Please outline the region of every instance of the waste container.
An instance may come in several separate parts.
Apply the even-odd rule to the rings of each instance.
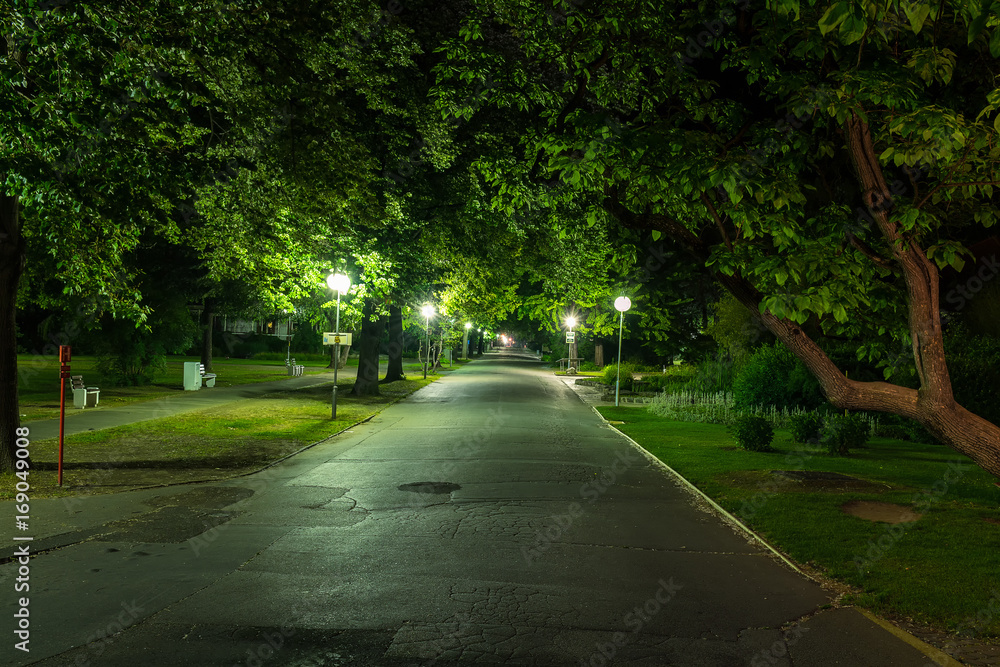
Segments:
[[[199,362],[184,362],[183,367],[184,377],[183,375],[184,390],[189,391],[201,390],[202,384],[201,367]]]

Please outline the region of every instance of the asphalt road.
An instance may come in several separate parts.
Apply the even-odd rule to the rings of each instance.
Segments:
[[[72,500],[36,501],[32,508],[50,535],[29,545],[42,551],[29,560],[30,593],[13,593],[20,565],[15,561],[2,565],[3,615],[7,619],[0,659],[4,664],[75,665],[443,665],[475,663],[539,665],[649,665],[922,666],[936,663],[852,609],[829,608],[830,597],[818,585],[787,568],[696,503],[675,479],[602,421],[573,391],[534,362],[496,357],[468,365],[389,408],[372,421],[265,471],[240,480]],[[18,601],[29,596],[30,654],[15,650]],[[0,507],[10,517],[15,512],[8,502]]]

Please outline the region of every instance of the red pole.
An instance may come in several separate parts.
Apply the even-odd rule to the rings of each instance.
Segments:
[[[59,445],[58,458],[58,486],[62,486],[63,445],[64,437],[65,400],[65,376],[61,373],[61,390],[60,413]]]
[[[70,368],[69,364],[71,356],[71,350],[70,346],[60,346],[60,359],[61,365],[60,372],[61,386],[60,409],[59,445],[58,458],[58,486],[62,486],[63,451],[64,433],[65,403],[65,381],[70,375]]]

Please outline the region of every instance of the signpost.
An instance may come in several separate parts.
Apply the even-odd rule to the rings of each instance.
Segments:
[[[58,459],[58,486],[62,486],[63,453],[64,433],[65,407],[65,380],[70,378],[70,374],[71,346],[61,345],[59,349],[60,357],[60,371],[61,389],[60,412],[59,440]]]
[[[334,380],[332,392],[332,419],[336,419],[336,397],[338,377],[338,373],[340,361],[340,345],[351,345],[352,341],[352,333],[324,332],[323,337],[323,345],[335,345]],[[339,306],[337,318],[339,323]]]

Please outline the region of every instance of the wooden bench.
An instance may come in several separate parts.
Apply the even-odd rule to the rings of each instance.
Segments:
[[[83,409],[89,407],[96,407],[99,402],[99,397],[100,391],[98,387],[85,387],[83,380],[82,375],[71,376],[74,405],[76,408]]]
[[[297,365],[295,358],[291,358],[287,365],[287,371],[289,376],[299,376],[303,375],[304,371],[304,365]]]

